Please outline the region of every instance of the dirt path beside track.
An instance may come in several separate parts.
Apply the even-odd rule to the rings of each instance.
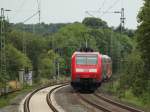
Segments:
[[[7,107],[0,108],[0,112],[18,112],[18,108],[21,101],[28,93],[28,92],[21,94],[17,96],[10,101],[10,105],[6,106]]]

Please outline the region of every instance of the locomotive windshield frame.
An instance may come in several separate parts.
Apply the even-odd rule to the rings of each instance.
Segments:
[[[95,54],[91,55],[85,55],[81,54],[83,55],[79,54],[81,55],[76,55],[76,64],[79,65],[97,65],[98,61],[98,55]]]

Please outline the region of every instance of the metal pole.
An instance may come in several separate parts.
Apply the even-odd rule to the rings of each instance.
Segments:
[[[56,61],[54,56],[53,61],[53,71],[52,69],[53,73],[53,79],[57,78],[56,77]],[[54,40],[52,36],[52,49],[55,54]]]
[[[25,26],[23,26],[24,31],[23,31],[22,35],[23,39],[23,52],[26,56],[27,55],[26,50],[26,46],[27,48],[26,43],[25,30]],[[26,86],[26,81],[25,77],[26,73],[25,72],[26,68],[24,66],[23,79],[23,87]],[[25,25],[25,24],[24,23],[24,25]]]
[[[124,8],[121,8],[121,11],[116,11],[113,13],[120,13],[121,14],[120,21],[120,38],[122,36],[123,30],[125,23],[125,19],[124,15],[125,17],[124,12]],[[120,58],[119,47],[119,43],[117,44],[118,48],[118,62],[117,60],[118,66],[118,72],[120,72]]]
[[[121,8],[121,12],[120,25],[120,38],[122,36],[124,28],[125,22],[124,12],[124,8]],[[122,67],[120,66],[122,66],[121,57],[119,57],[119,72],[120,72]],[[119,46],[118,45],[118,47],[119,47]],[[120,53],[119,54],[120,56]]]
[[[5,19],[4,14],[4,10],[5,9],[1,8],[1,34],[0,32],[1,38],[1,74],[3,78],[2,79],[2,80],[4,84],[4,95],[6,92],[6,57],[5,42],[5,29],[4,31],[5,27],[4,20]]]
[[[25,32],[24,30],[23,32],[23,52],[26,56],[27,55],[26,50],[26,46],[27,48],[26,43]],[[25,26],[22,28],[25,30]],[[24,25],[25,25],[25,24],[24,23]]]
[[[38,5],[38,9],[39,19],[39,25],[41,22],[41,1],[39,0],[37,0]]]
[[[86,49],[88,45],[87,42],[87,38],[86,40]]]
[[[120,20],[121,26],[120,25],[121,29],[121,33],[122,33],[125,23],[124,10],[124,8],[122,8],[121,11],[121,16]]]
[[[58,80],[59,78],[60,72],[59,74],[60,70],[58,69],[60,69],[59,65],[59,61],[57,64],[58,74]]]

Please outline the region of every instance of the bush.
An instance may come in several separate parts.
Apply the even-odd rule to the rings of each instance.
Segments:
[[[120,83],[120,87],[124,89],[132,89],[132,92],[135,93],[133,94],[137,96],[141,95],[146,92],[148,84],[147,82],[147,78],[145,74],[144,76],[144,63],[139,52],[138,51],[134,51],[127,57],[127,61],[125,63],[124,73],[121,77]]]

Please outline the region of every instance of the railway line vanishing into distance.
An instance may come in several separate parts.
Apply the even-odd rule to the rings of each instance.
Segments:
[[[25,99],[24,104],[24,112],[63,112],[63,111],[65,112],[65,109],[61,108],[59,105],[55,104],[56,102],[54,98],[54,96],[55,92],[66,87],[69,86],[69,83],[65,83],[67,82],[63,83],[59,83],[50,85],[49,86],[45,86],[36,90],[29,94],[27,98]],[[98,110],[104,112],[144,112],[144,111],[136,109],[132,107],[116,102],[110,99],[103,96],[97,92],[93,93],[83,93],[77,92],[73,90],[73,94],[74,92],[80,100],[84,102],[85,105],[89,105]]]

